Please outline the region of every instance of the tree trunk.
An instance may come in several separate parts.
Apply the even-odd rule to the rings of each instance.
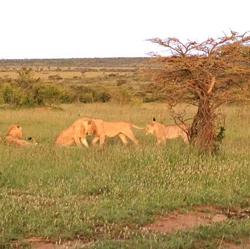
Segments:
[[[216,137],[215,124],[215,114],[214,110],[211,106],[210,101],[208,96],[203,97],[205,98],[199,100],[199,102],[198,109],[193,121],[190,132],[190,143],[202,151],[212,153],[215,149],[215,142]]]

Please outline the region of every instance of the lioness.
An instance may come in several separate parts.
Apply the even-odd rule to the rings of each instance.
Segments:
[[[179,126],[175,125],[170,125],[166,126],[162,124],[155,121],[155,119],[153,119],[153,122],[146,127],[146,134],[153,134],[157,139],[157,144],[165,144],[167,140],[168,139],[172,139],[180,137],[184,140],[185,143],[189,143],[187,134],[187,130],[188,128],[184,125]]]
[[[85,118],[81,118],[81,119],[76,120],[71,126],[61,132],[57,137],[55,142],[57,145],[64,146],[71,146],[76,145],[79,147],[81,147],[83,145],[88,148],[89,147],[88,143],[86,139],[87,130],[91,130],[91,122],[90,120]]]
[[[100,119],[91,119],[91,126],[89,126],[88,134],[90,135],[94,135],[95,136],[93,140],[92,141],[92,145],[94,145],[99,141],[100,146],[103,146],[106,137],[114,137],[118,136],[121,140],[124,145],[128,145],[128,139],[130,139],[133,143],[137,145],[138,141],[134,135],[132,128],[143,129],[131,123],[127,122],[107,122]]]
[[[5,138],[6,143],[9,144],[19,146],[21,147],[34,145],[38,144],[36,142],[32,142],[33,140],[30,136],[27,140],[23,139],[23,134],[21,125],[15,124],[9,127],[7,134]],[[28,140],[30,141],[27,141]]]

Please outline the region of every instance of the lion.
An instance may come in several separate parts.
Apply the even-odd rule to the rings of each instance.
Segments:
[[[32,137],[27,138],[27,140],[25,139],[23,139],[23,133],[21,125],[15,124],[9,127],[7,134],[5,138],[5,142],[8,144],[13,145],[20,147],[30,146],[35,145],[37,145],[37,142],[34,141]]]
[[[182,138],[185,143],[189,143],[187,132],[188,132],[188,127],[184,125],[176,126],[178,125],[169,125],[167,126],[160,123],[156,122],[155,118],[154,118],[151,124],[147,125],[145,130],[147,135],[150,134],[154,135],[156,137],[158,146],[159,145],[161,144],[165,144],[168,139],[174,139],[180,137]]]
[[[126,145],[128,144],[128,139],[134,143],[136,146],[139,143],[134,134],[132,130],[132,128],[141,129],[145,129],[128,122],[107,122],[100,119],[91,119],[91,125],[89,126],[88,135],[93,135],[95,136],[93,140],[92,141],[92,145],[94,145],[99,141],[100,146],[103,146],[106,137],[110,137],[110,138],[118,136],[123,144]]]
[[[57,137],[55,143],[56,145],[65,146],[73,146],[75,145],[79,147],[83,147],[81,146],[83,145],[88,148],[89,146],[86,138],[87,132],[87,130],[91,131],[91,122],[89,119],[85,118],[81,118],[81,119],[76,120],[72,125],[61,132]]]

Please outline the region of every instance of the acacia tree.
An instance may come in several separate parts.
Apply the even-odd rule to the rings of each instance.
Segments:
[[[168,56],[156,56],[157,67],[154,67],[153,73],[155,85],[158,89],[163,92],[172,110],[175,105],[179,103],[185,103],[197,106],[197,112],[194,117],[190,128],[188,132],[190,143],[203,151],[212,152],[216,150],[216,141],[222,134],[223,128],[218,133],[217,120],[218,120],[217,109],[223,104],[244,100],[249,97],[250,89],[250,46],[249,48],[250,37],[248,33],[240,34],[232,31],[230,34],[216,39],[210,38],[202,42],[190,41],[185,43],[176,38],[168,38],[164,40],[159,38],[150,39],[150,41],[164,47],[171,54]],[[180,112],[174,112],[173,116],[176,122],[185,122]]]

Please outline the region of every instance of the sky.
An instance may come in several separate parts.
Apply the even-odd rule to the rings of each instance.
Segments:
[[[193,39],[200,41],[209,37],[217,37],[230,30],[244,32],[250,30],[250,0],[244,0],[162,0],[0,0],[0,59],[48,58],[72,58],[95,57],[140,57],[147,56],[151,52],[161,51],[162,49],[146,40],[157,37],[163,38],[170,37],[176,37],[184,40]]]

